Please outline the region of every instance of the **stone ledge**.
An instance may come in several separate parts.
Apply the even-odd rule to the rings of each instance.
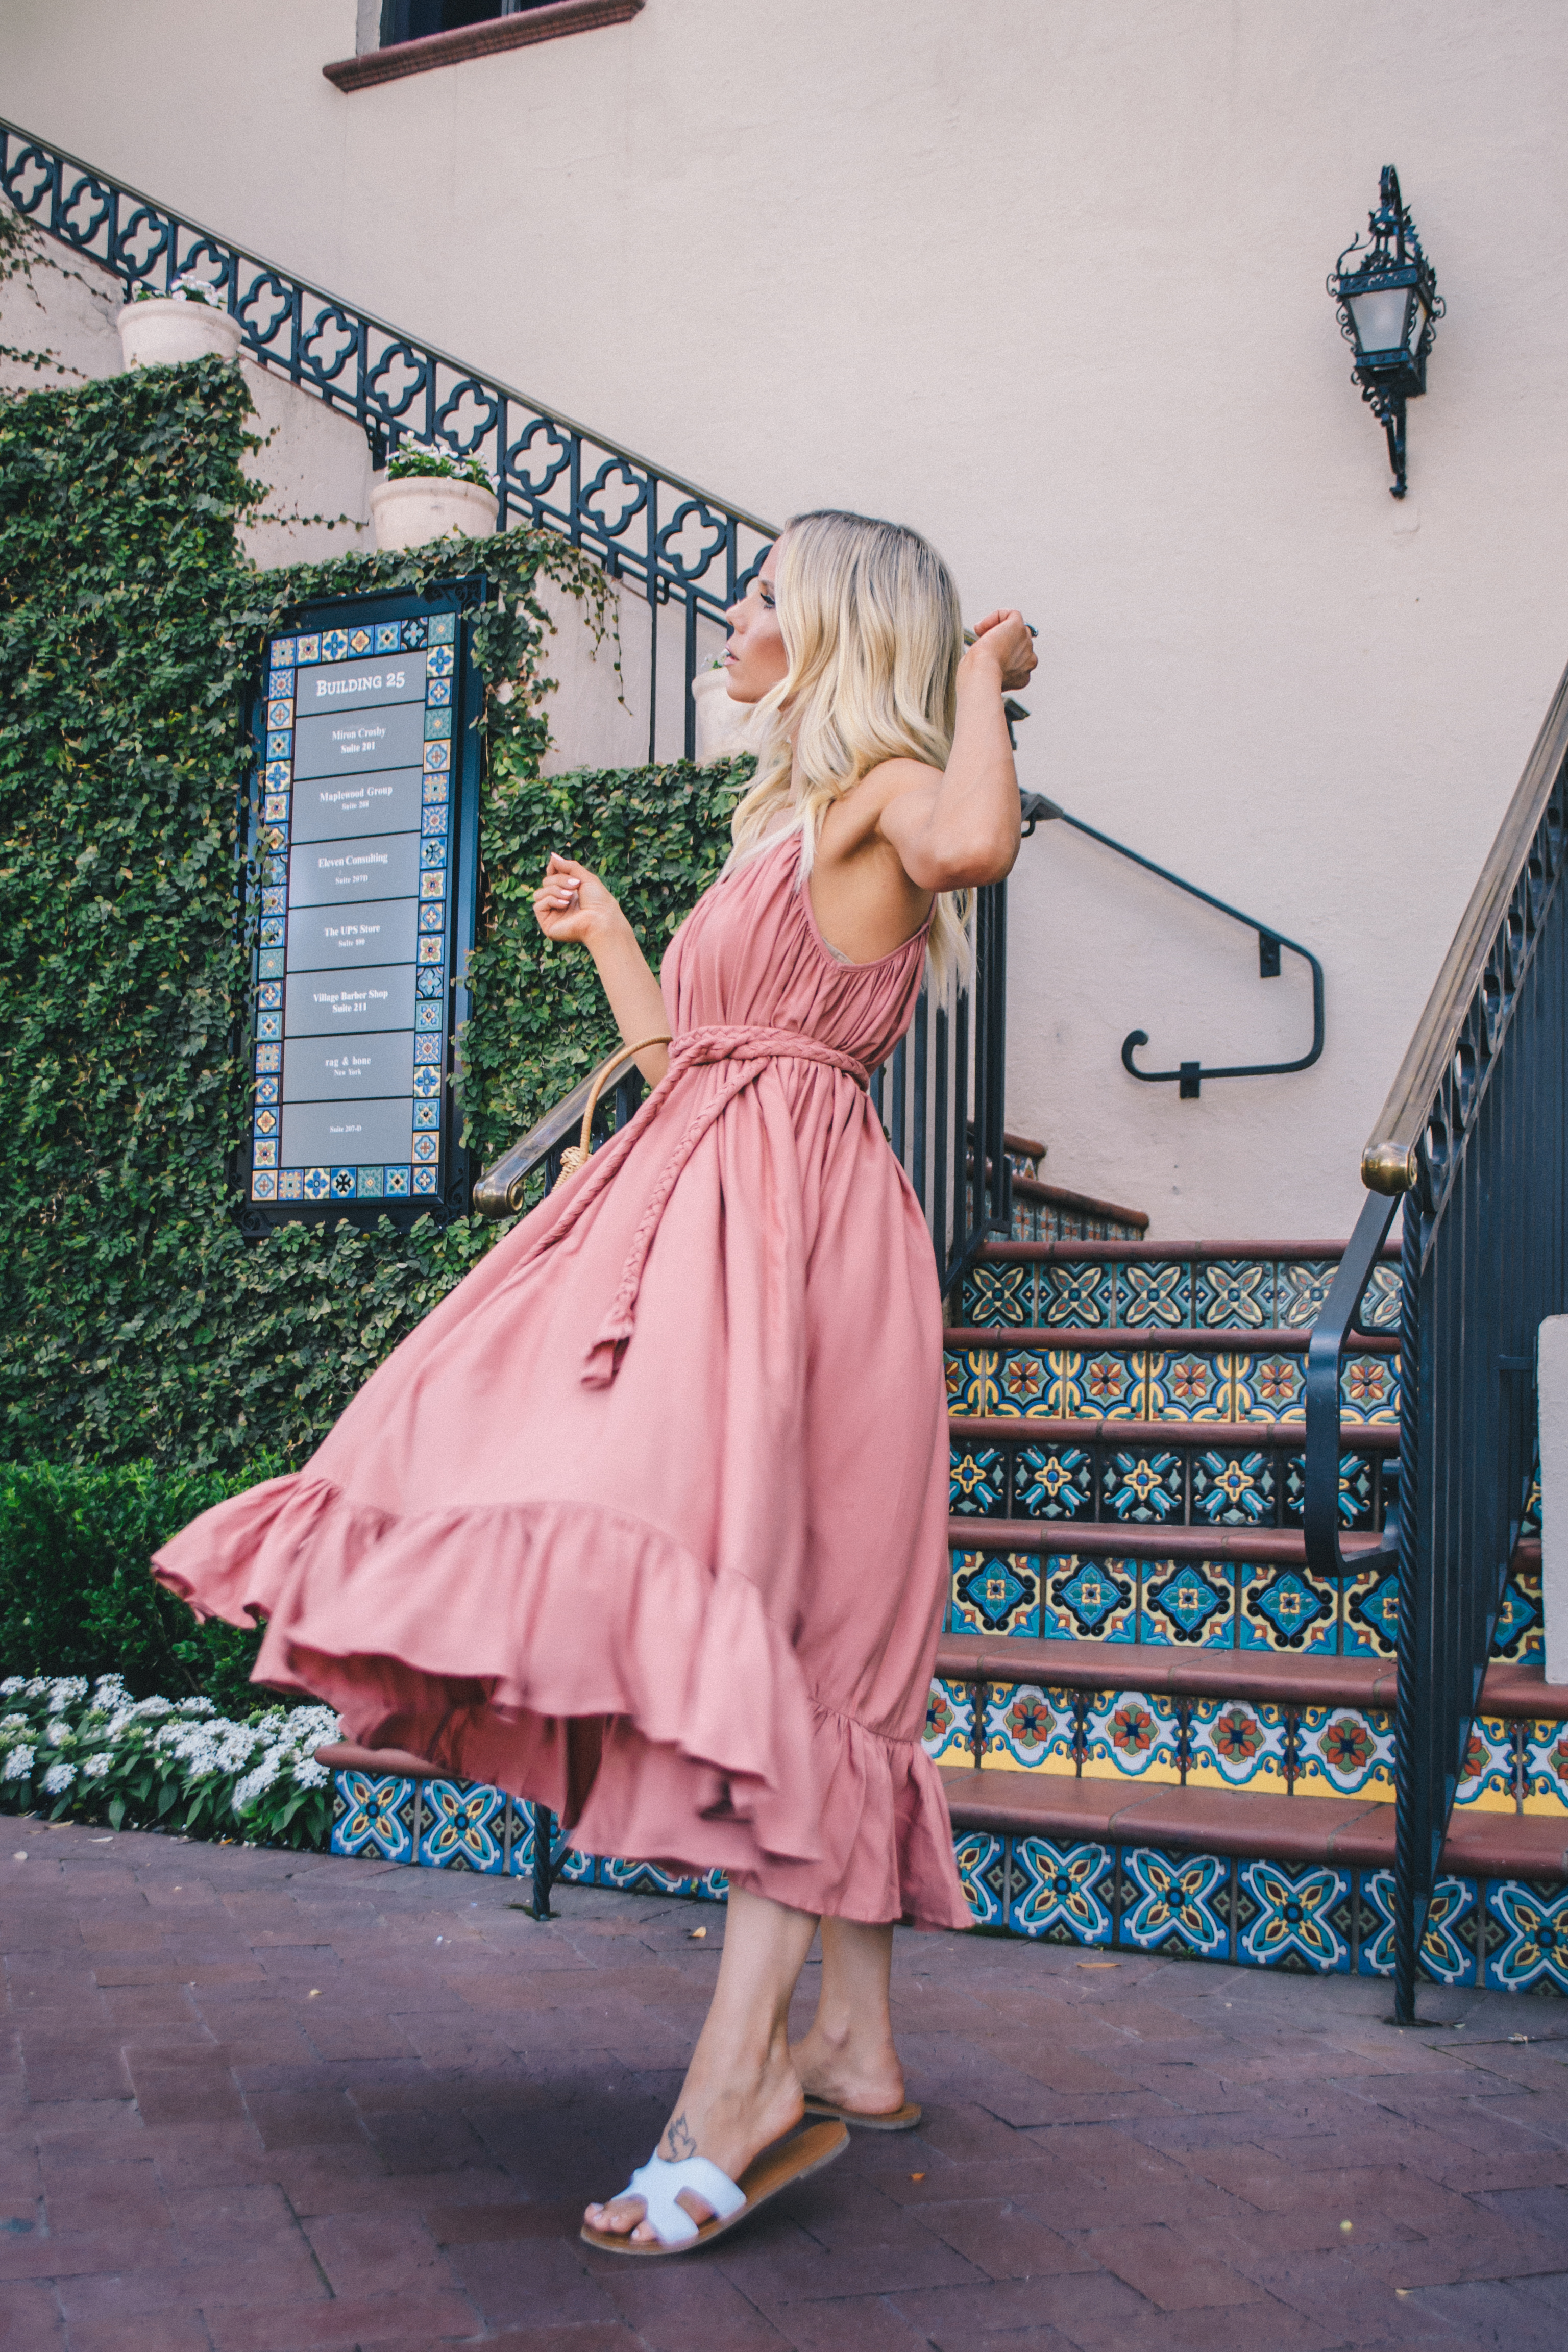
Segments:
[[[549,0],[549,4],[522,13],[418,38],[324,65],[322,75],[346,94],[401,78],[580,32],[626,22],[643,8],[644,0]]]

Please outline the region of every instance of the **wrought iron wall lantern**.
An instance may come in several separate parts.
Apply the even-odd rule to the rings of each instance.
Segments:
[[[1342,333],[1356,352],[1352,378],[1385,431],[1394,482],[1390,494],[1397,499],[1406,496],[1405,403],[1425,393],[1426,362],[1445,305],[1436,289],[1436,278],[1402,198],[1396,169],[1390,164],[1382,170],[1379,205],[1368,215],[1373,243],[1365,247],[1358,237],[1342,254],[1326,284],[1337,306]]]

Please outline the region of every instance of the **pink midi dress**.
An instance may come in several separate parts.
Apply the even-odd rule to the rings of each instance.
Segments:
[[[371,1377],[307,1465],[209,1510],[158,1553],[153,1572],[203,1613],[266,1626],[255,1679],[330,1702],[353,1740],[415,1750],[458,1779],[498,1785],[553,1808],[581,1850],[706,1870],[813,1914],[954,1929],[968,1925],[942,1784],[921,1744],[946,1573],[947,1445],[938,1275],[917,1200],[881,1129],[865,1082],[909,1025],[922,973],[925,933],[866,966],[838,960],[817,930],[793,835],[732,870],[705,895],[671,940],[660,976],[673,1041],[668,1072],[626,1128],[511,1230]]]

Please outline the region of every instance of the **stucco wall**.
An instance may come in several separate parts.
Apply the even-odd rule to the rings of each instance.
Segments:
[[[1568,516],[1563,274],[1568,167],[1558,130],[1568,15],[1541,0],[1432,0],[1415,16],[1393,0],[652,0],[632,23],[342,97],[319,70],[356,46],[356,0],[8,0],[0,32],[10,116],[763,515],[837,500],[916,521],[952,556],[971,612],[1016,599],[1040,628],[1044,664],[1023,736],[1024,781],[1315,947],[1328,969],[1329,1050],[1306,1077],[1211,1087],[1193,1104],[1121,1072],[1120,1037],[1144,1025],[1156,1063],[1299,1051],[1308,1011],[1297,980],[1258,982],[1254,941],[1054,826],[1026,845],[1014,888],[1012,1121],[1050,1140],[1050,1175],[1148,1207],[1160,1234],[1332,1233],[1354,1214],[1358,1154],[1568,651],[1558,548]],[[1383,163],[1396,163],[1450,307],[1411,427],[1412,501],[1390,501],[1380,437],[1352,387],[1322,277],[1367,212]]]

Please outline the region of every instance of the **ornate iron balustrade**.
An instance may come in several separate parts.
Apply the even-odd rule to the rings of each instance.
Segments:
[[[1006,945],[1006,885],[1003,882],[978,892],[974,919],[973,970],[967,986],[952,980],[940,1001],[922,991],[910,1030],[871,1079],[870,1095],[896,1155],[906,1171],[926,1217],[944,1292],[969,1267],[985,1238],[1010,1232],[1012,1175],[1004,1143]],[[585,1078],[480,1177],[472,1192],[475,1212],[490,1219],[518,1213],[551,1189],[560,1174],[561,1153],[579,1133],[591,1082]],[[603,1096],[595,1119],[595,1146],[627,1122],[641,1099],[644,1085],[635,1071]]]
[[[1183,1060],[1176,1068],[1152,1072],[1136,1066],[1134,1053],[1149,1042],[1147,1032],[1137,1028],[1124,1038],[1121,1050],[1121,1064],[1131,1076],[1145,1083],[1177,1083],[1180,1099],[1198,1099],[1203,1081],[1291,1074],[1309,1068],[1321,1056],[1324,1042],[1324,976],[1317,957],[1274,928],[1250,917],[1073,815],[1041,793],[1023,794],[1026,833],[1032,834],[1037,822],[1060,822],[1258,934],[1260,979],[1280,977],[1282,950],[1300,957],[1311,970],[1313,1032],[1309,1051],[1292,1061],[1205,1069],[1198,1060]]]
[[[722,639],[724,610],[742,594],[775,536],[775,529],[400,329],[306,281],[8,121],[0,121],[0,184],[20,212],[69,248],[115,272],[131,298],[140,287],[164,293],[177,278],[193,273],[218,289],[244,331],[246,355],[363,427],[379,466],[405,436],[443,446],[484,463],[497,484],[500,529],[522,523],[559,530],[648,604],[648,761],[659,757],[659,698],[680,698],[679,751],[689,759],[696,745],[691,685],[706,639],[714,651]],[[661,646],[661,614],[673,607],[675,642],[667,621]]]
[[[1361,1164],[1369,1196],[1309,1345],[1305,1518],[1308,1565],[1320,1576],[1341,1577],[1365,1565],[1342,1558],[1337,1529],[1341,1350],[1356,1326],[1375,1254],[1403,1202],[1398,1515],[1383,1545],[1398,1568],[1398,1682],[1396,1724],[1395,2019],[1414,2021],[1418,1957],[1446,1832],[1531,1476],[1535,1417],[1534,1375],[1538,1325],[1568,1303],[1568,679],[1565,673]]]

